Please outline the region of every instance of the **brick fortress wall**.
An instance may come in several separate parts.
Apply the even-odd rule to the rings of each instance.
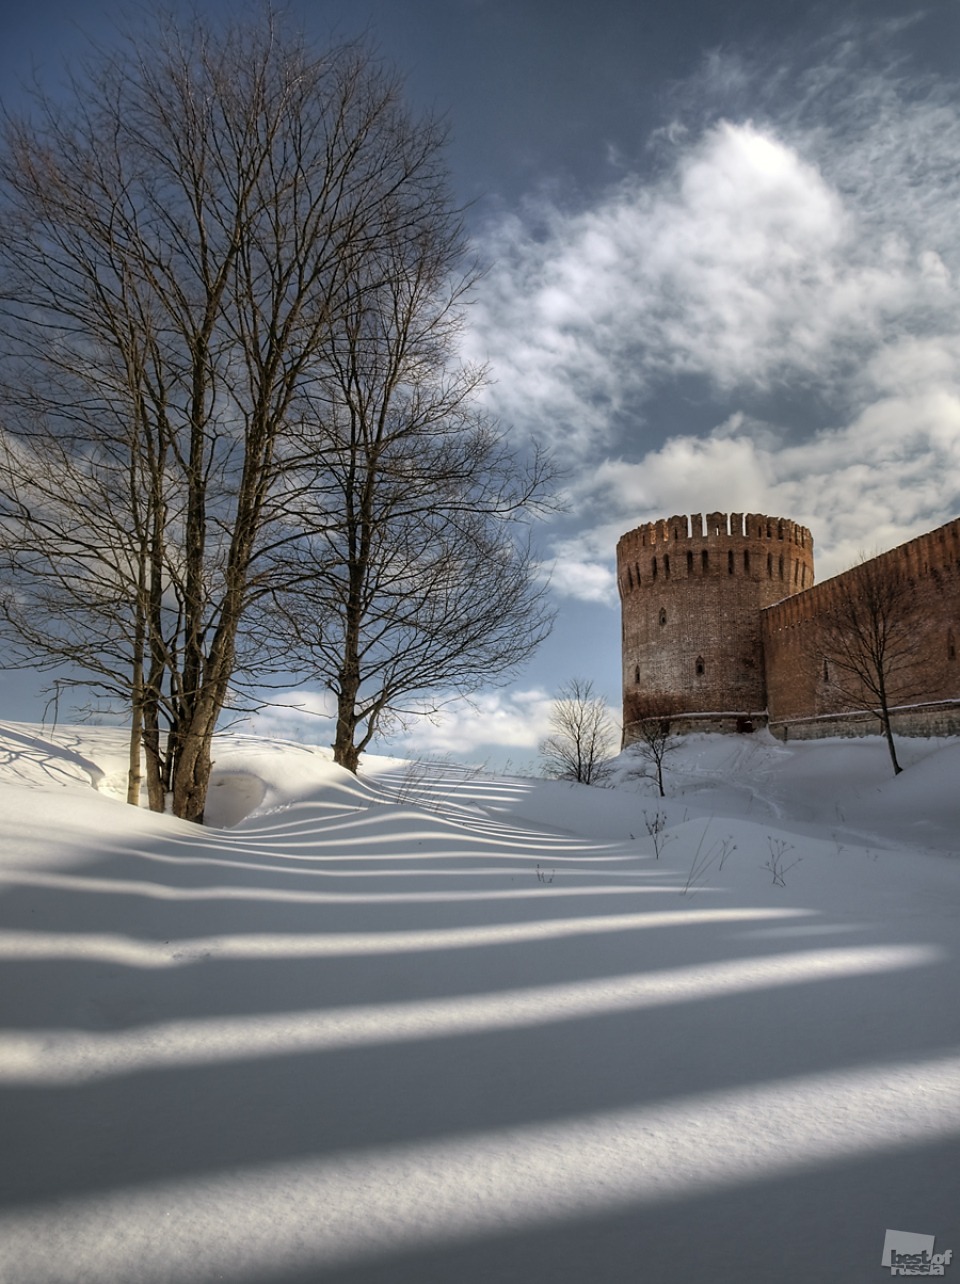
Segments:
[[[624,535],[617,546],[617,567],[622,616],[624,743],[631,742],[630,724],[646,713],[680,715],[682,727],[730,730],[769,722],[772,731],[783,738],[876,733],[877,717],[845,704],[824,663],[822,616],[847,572],[815,586],[811,532],[788,520],[763,515],[711,513],[649,522]],[[916,635],[916,655],[892,695],[894,729],[903,734],[960,734],[960,518],[877,557],[879,563],[896,569],[907,580]]]
[[[891,704],[899,707],[893,728],[903,734],[960,734],[960,660],[956,657],[960,636],[960,518],[877,557],[880,566],[888,567],[905,577],[910,597],[909,608],[916,635],[916,656],[891,693]],[[824,659],[821,619],[844,577],[844,573],[767,608],[762,614],[762,636],[770,726],[776,735],[798,737],[876,733],[879,720],[844,706]]]
[[[767,515],[711,513],[704,520],[700,514],[676,516],[643,525],[621,537],[617,549],[618,582],[622,605],[624,739],[630,741],[629,725],[646,711],[690,714],[687,725],[729,725],[763,716],[767,703],[761,627],[761,610],[813,584],[813,541],[809,531],[791,521]]]

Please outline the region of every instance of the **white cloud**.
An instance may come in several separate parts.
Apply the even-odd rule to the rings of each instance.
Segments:
[[[579,511],[585,515],[597,508],[600,496],[608,511],[604,523],[582,537],[590,547],[605,539],[612,554],[617,535],[644,521],[677,513],[713,511],[763,512],[795,519],[812,530],[818,550],[816,572],[821,579],[850,565],[860,552],[891,547],[925,531],[960,510],[960,391],[931,383],[911,394],[878,398],[848,424],[786,447],[765,428],[740,417],[737,437],[729,437],[726,423],[708,437],[674,437],[636,463],[606,460],[575,496]],[[620,514],[620,523],[610,521],[610,512]]]
[[[690,94],[703,121],[705,94],[722,102],[724,114],[700,125],[679,117],[653,141],[662,166],[652,177],[628,176],[586,208],[565,209],[555,200],[538,200],[490,230],[486,247],[496,260],[474,314],[470,350],[491,360],[495,408],[523,431],[543,436],[579,465],[571,493],[576,514],[588,527],[593,547],[577,556],[570,541],[556,568],[555,590],[590,601],[608,600],[614,535],[651,516],[716,509],[781,513],[811,525],[823,557],[821,575],[851,561],[860,547],[888,546],[943,521],[960,509],[957,475],[960,414],[960,248],[954,228],[960,200],[960,107],[949,85],[863,69],[856,41],[841,40],[828,60],[802,71],[774,67],[765,82],[743,62],[715,56]],[[681,377],[702,382],[698,419],[713,407],[717,427],[701,436],[647,422],[655,396],[676,395]],[[791,402],[790,422],[775,423],[782,396]]]
[[[498,761],[505,754],[516,753],[524,762],[536,754],[537,747],[547,732],[552,696],[540,687],[505,691],[495,690],[468,697],[452,696],[442,702],[439,710],[429,715],[407,715],[402,724],[390,723],[383,737],[374,742],[368,751],[414,757],[483,756],[495,745],[499,750]],[[330,692],[295,690],[277,695],[275,704],[250,717],[250,729],[259,735],[313,744],[329,744],[333,737],[336,705]]]
[[[733,439],[720,435],[714,437],[700,438],[688,436],[671,438],[659,449],[649,453],[637,464],[608,460],[596,471],[595,487],[626,513],[634,510],[655,511],[658,517],[694,510],[710,511],[718,507],[718,496],[723,496],[723,507],[729,511],[756,511],[757,497],[769,489],[770,453],[748,438]]]
[[[571,597],[582,601],[613,606],[619,601],[609,541],[603,550],[598,561],[582,556],[582,540],[571,541],[562,541],[554,546],[556,561],[544,564],[544,572],[549,575],[550,586],[554,593],[562,597]]]
[[[535,754],[539,743],[547,732],[552,697],[541,688],[523,690],[486,692],[470,698],[458,698],[447,703],[431,718],[418,718],[391,739],[400,752],[418,756],[476,754],[486,747],[495,745],[504,750]]]
[[[255,734],[311,744],[328,744],[332,738],[336,714],[336,702],[332,692],[312,690],[305,688],[276,693],[273,703],[250,717],[250,725]]]
[[[452,700],[430,719],[419,719],[391,740],[397,753],[415,757],[441,757],[449,755],[479,761],[494,753],[495,763],[502,770],[506,758],[516,770],[536,770],[537,751],[541,742],[551,732],[550,721],[555,695],[539,687],[502,691],[490,691],[468,699]],[[607,704],[606,711],[614,725],[620,725],[620,708]]]
[[[670,178],[650,186],[630,177],[592,209],[571,216],[543,206],[499,226],[489,245],[496,262],[474,314],[471,351],[490,360],[495,384],[492,397],[504,414],[580,452],[610,439],[616,411],[639,406],[657,378],[680,373],[706,374],[722,386],[768,382],[785,366],[811,365],[827,351],[831,334],[871,297],[875,308],[903,293],[896,276],[871,268],[854,283],[837,281],[837,259],[852,233],[841,201],[815,169],[779,140],[749,124],[720,123],[679,156]]]

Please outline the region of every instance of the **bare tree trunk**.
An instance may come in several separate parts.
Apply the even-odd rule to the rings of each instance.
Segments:
[[[878,667],[877,682],[877,693],[879,698],[881,723],[895,775],[903,772],[898,760],[892,729],[889,706],[887,695],[884,667],[881,663]]]
[[[356,734],[358,723],[357,711],[360,699],[361,680],[360,647],[360,632],[362,613],[360,602],[361,583],[366,569],[362,553],[357,552],[352,556],[348,597],[344,610],[344,631],[342,649],[342,659],[336,679],[337,715],[333,748],[335,762],[356,775],[359,764],[360,752],[356,744]]]
[[[359,765],[360,751],[355,745],[356,719],[354,713],[357,699],[358,683],[354,681],[345,683],[338,697],[337,719],[333,747],[335,762],[356,775]]]
[[[887,742],[891,760],[895,774],[899,774],[903,771],[898,759],[895,744],[890,723],[889,714],[886,714],[883,719],[884,732]]]
[[[148,796],[150,810],[157,812],[165,812],[166,796],[166,789],[163,776],[163,758],[160,745],[160,731],[157,719],[157,711],[155,702],[146,707],[143,731],[143,744],[146,769]]]
[[[136,806],[140,806],[141,790],[143,777],[142,768],[142,750],[143,708],[141,700],[134,695],[132,703],[132,717],[129,744],[129,760],[126,803]]]
[[[129,758],[126,800],[128,804],[139,807],[141,799],[142,773],[142,746],[144,699],[144,661],[146,622],[143,606],[145,598],[144,589],[145,567],[142,556],[139,563],[133,647],[133,671],[131,679],[131,725],[129,743]]]
[[[203,823],[206,799],[212,767],[212,742],[219,710],[208,697],[191,720],[189,729],[182,734],[176,770],[173,781],[173,811],[176,816],[199,824]]]

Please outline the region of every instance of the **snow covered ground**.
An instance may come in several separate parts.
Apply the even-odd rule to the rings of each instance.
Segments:
[[[960,1248],[960,1023],[960,742],[903,742],[905,772],[894,780],[879,740],[778,745],[769,738],[690,738],[671,762],[666,801],[622,766],[615,789],[593,789],[370,758],[359,781],[333,767],[325,750],[230,735],[219,743],[206,830],[123,806],[124,737],[113,730],[0,725],[0,1273],[4,1284],[615,1284],[651,1280],[732,1283],[878,1281],[886,1230],[935,1235],[937,1251]]]

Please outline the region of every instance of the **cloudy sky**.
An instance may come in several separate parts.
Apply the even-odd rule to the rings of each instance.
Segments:
[[[551,690],[574,673],[591,678],[615,707],[619,702],[619,617],[613,570],[616,539],[639,522],[680,512],[750,510],[790,517],[813,529],[819,579],[845,567],[862,551],[893,546],[960,513],[960,92],[960,4],[955,0],[775,0],[388,0],[300,0],[289,8],[320,41],[367,30],[406,76],[412,103],[444,114],[451,128],[450,166],[471,234],[489,269],[472,305],[465,351],[490,365],[489,404],[519,441],[538,439],[553,448],[567,468],[567,511],[538,534],[560,611],[554,635],[511,686],[409,731],[405,750],[531,763]],[[87,30],[108,43],[117,9],[91,0],[34,0],[0,8],[0,76],[6,102],[16,101],[18,78],[32,69],[48,80]],[[38,717],[42,705],[25,683],[7,676],[0,686],[6,717]],[[278,713],[264,723],[324,742],[329,730],[320,721]],[[220,0],[196,0],[199,11],[218,9]]]

